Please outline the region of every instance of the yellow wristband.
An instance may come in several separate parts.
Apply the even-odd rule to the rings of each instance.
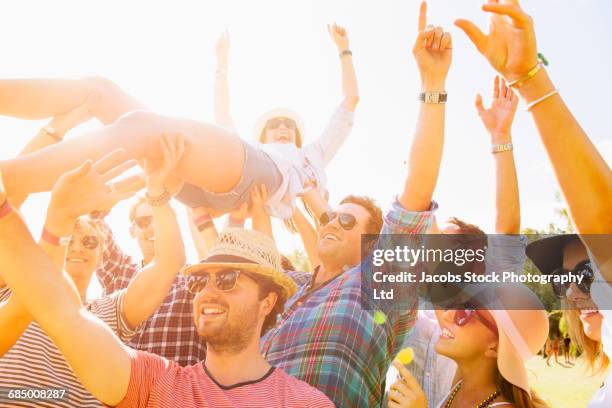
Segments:
[[[543,65],[540,61],[524,76],[514,81],[509,82],[507,85],[510,87],[515,88],[519,88],[524,85],[524,83],[531,79],[542,69]]]

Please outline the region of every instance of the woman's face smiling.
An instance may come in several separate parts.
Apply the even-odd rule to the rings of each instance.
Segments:
[[[599,342],[601,341],[601,327],[603,316],[599,313],[597,305],[593,301],[590,295],[581,291],[576,284],[571,284],[566,293],[567,300],[569,301],[570,307],[574,308],[579,314],[585,335],[592,340]],[[580,240],[575,240],[566,245],[563,256],[563,268],[569,270],[573,270],[577,264],[589,258],[585,247]]]
[[[483,319],[490,323],[490,326],[495,326],[495,322],[489,311],[485,310],[474,311],[472,316],[464,325],[458,325],[455,321],[456,310],[437,310],[436,315],[442,331],[438,342],[435,347],[436,352],[457,361],[491,357],[496,357],[495,351],[497,346],[498,336],[485,324],[480,320]]]

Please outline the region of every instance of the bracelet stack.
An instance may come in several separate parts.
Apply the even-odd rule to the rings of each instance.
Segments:
[[[165,188],[162,194],[156,197],[154,197],[150,196],[147,191],[145,194],[147,202],[147,203],[153,207],[158,207],[164,205],[169,202],[172,197],[172,196],[169,191]]]

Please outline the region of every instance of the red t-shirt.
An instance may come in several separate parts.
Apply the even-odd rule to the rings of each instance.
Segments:
[[[273,368],[263,377],[256,381],[237,384],[229,387],[224,387],[216,383],[206,372],[202,363],[181,368],[177,363],[151,353],[132,350],[131,375],[125,399],[117,406],[122,408],[141,407],[151,408],[155,407],[198,408],[206,407],[223,408],[270,408],[274,407],[291,408],[333,408],[334,404],[320,391],[306,383],[288,375],[280,369]]]

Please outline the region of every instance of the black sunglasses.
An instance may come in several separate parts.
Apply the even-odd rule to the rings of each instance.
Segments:
[[[97,248],[99,244],[99,240],[97,236],[93,235],[86,235],[81,238],[81,244],[86,248],[90,250],[96,249]],[[75,237],[71,237],[70,241],[69,242],[69,246],[73,245]]]
[[[134,222],[137,226],[138,228],[143,229],[144,229],[150,226],[153,220],[153,216],[138,216],[140,217],[135,217]]]
[[[323,227],[327,225],[331,222],[337,217],[340,225],[344,230],[348,231],[352,229],[356,224],[356,219],[353,215],[346,213],[339,213],[331,211],[327,211],[320,215],[319,222],[320,226]]]
[[[488,329],[497,334],[497,329],[496,325],[485,318],[478,312],[477,307],[469,303],[467,303],[456,309],[454,317],[454,323],[458,326],[464,326],[469,323],[472,318],[475,317],[485,325]]]
[[[275,129],[281,126],[281,124],[284,124],[288,129],[295,130],[297,129],[297,125],[295,121],[291,119],[287,118],[275,118],[268,120],[266,123],[266,128],[269,129]]]
[[[201,291],[206,287],[212,276],[214,276],[217,289],[223,292],[228,292],[234,289],[239,276],[242,274],[249,275],[246,273],[237,269],[225,269],[213,274],[208,272],[195,272],[187,277],[187,289],[192,294],[196,294]]]
[[[570,274],[576,276],[576,278],[583,276],[581,283],[575,283],[580,290],[580,291],[586,294],[590,294],[591,285],[594,279],[594,273],[591,264],[589,260],[583,260],[575,266],[574,270],[570,270],[563,268],[558,268],[553,271],[553,276],[560,276]],[[571,282],[562,283],[560,282],[552,282],[553,291],[558,298],[562,299],[566,297],[566,291],[571,287]]]

